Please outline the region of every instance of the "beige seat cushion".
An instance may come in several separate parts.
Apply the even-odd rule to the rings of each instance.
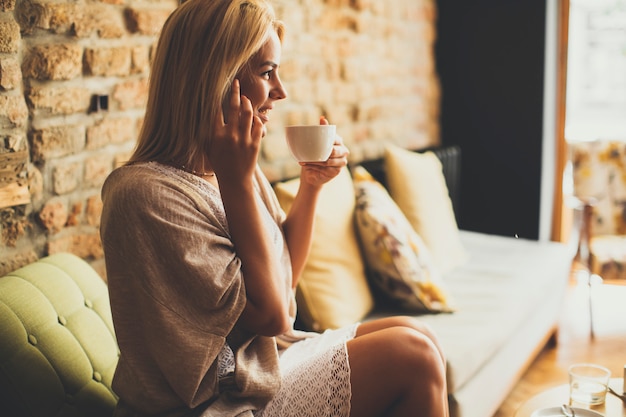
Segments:
[[[446,273],[467,261],[467,254],[461,242],[458,228],[442,169],[441,162],[433,152],[417,153],[394,146],[388,146],[385,151],[384,160],[386,171],[388,187],[392,197],[406,216],[416,232],[420,235],[430,250],[436,265],[442,273]]]
[[[363,261],[357,239],[354,222],[355,195],[351,176],[347,167],[334,179],[324,186],[318,201],[311,252],[296,291],[299,318],[305,326],[311,330],[320,331],[331,328],[336,328],[359,321],[373,309],[374,301],[366,277]],[[282,207],[288,213],[298,189],[299,179],[275,184],[275,190]]]

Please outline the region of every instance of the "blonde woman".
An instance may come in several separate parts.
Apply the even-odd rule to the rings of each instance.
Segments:
[[[445,359],[428,329],[409,318],[399,317],[359,324],[319,334],[293,331],[295,313],[294,290],[309,251],[316,200],[323,185],[335,177],[346,164],[348,151],[338,137],[328,162],[302,165],[300,189],[289,215],[285,215],[257,163],[260,145],[274,105],[287,96],[279,76],[283,24],[275,19],[271,6],[265,0],[189,0],[178,7],[165,23],[154,57],[146,115],[138,144],[129,162],[109,175],[102,192],[104,205],[101,228],[114,323],[121,354],[112,384],[119,398],[116,416],[447,416]]]

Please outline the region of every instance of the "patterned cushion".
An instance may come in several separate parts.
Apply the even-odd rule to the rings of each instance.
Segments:
[[[592,234],[626,234],[626,143],[614,141],[597,140],[597,141],[574,143],[570,145],[574,194],[580,200],[593,203]]]
[[[420,237],[413,229],[404,215],[381,184],[376,181],[363,167],[358,166],[352,171],[357,201],[355,212],[357,228],[371,279],[375,287],[380,290],[385,297],[392,300],[396,306],[412,311],[431,312],[451,311],[444,285],[433,263],[428,249]]]
[[[600,275],[605,280],[626,282],[626,236],[622,235],[602,235],[592,237],[590,242],[591,258],[590,260],[592,273]]]
[[[354,225],[355,194],[350,173],[346,167],[337,177],[324,186],[319,197],[315,219],[311,252],[297,287],[296,296],[298,307],[298,318],[307,329],[318,331],[341,327],[361,320],[370,312],[374,304],[373,296],[369,287]],[[299,187],[299,179],[276,184],[275,190],[282,207],[288,213]]]

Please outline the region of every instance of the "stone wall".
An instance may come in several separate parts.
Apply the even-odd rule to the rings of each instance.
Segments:
[[[170,0],[0,0],[0,276],[40,257],[62,251],[72,252],[87,260],[105,276],[98,229],[101,209],[100,188],[108,173],[131,153],[141,123],[146,96],[151,54],[161,26],[177,2]],[[275,108],[263,146],[261,165],[271,180],[294,176],[299,172],[285,145],[281,129],[288,124],[316,123],[320,114],[339,126],[337,130],[351,150],[352,161],[380,156],[386,142],[409,148],[420,148],[438,144],[439,87],[434,68],[435,0],[274,0],[276,11],[287,27],[281,72],[289,97]]]

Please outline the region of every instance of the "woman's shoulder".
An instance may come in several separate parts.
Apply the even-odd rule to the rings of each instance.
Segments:
[[[163,181],[155,171],[149,168],[148,164],[136,164],[134,165],[127,165],[116,168],[108,175],[103,185],[103,192],[109,192],[122,193],[125,191],[131,191],[140,192],[141,189],[146,188],[149,184],[158,183]]]
[[[167,172],[166,168],[160,164],[149,162],[122,166],[115,169],[111,172],[105,181],[102,188],[102,194],[103,200],[108,196],[113,196],[117,199],[129,198],[137,203],[141,200],[152,200],[157,196],[163,196],[169,194],[177,194],[186,193],[179,179]]]
[[[154,162],[144,162],[140,163],[123,165],[114,169],[108,176],[107,181],[122,181],[129,180],[133,178],[141,178],[145,180],[152,180],[157,181],[165,179],[167,177],[164,165]]]
[[[113,170],[106,179],[104,185],[105,187],[126,188],[137,191],[152,187],[179,188],[175,186],[183,183],[185,179],[182,174],[186,174],[185,172],[156,162],[146,162],[129,165],[124,165]]]
[[[119,167],[112,171],[107,178],[102,188],[102,199],[104,204],[114,201],[119,205],[131,206],[136,208],[143,207],[151,211],[156,209],[168,211],[175,208],[180,210],[184,206],[194,209],[201,207],[206,210],[220,204],[219,192],[209,183],[194,175],[173,167],[155,162],[147,162]]]

